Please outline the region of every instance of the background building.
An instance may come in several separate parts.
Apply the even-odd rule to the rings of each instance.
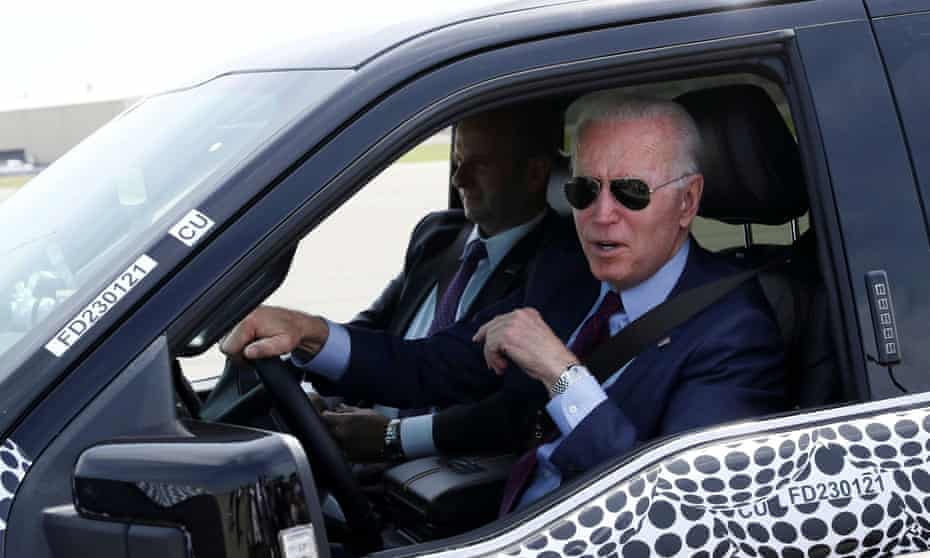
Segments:
[[[64,105],[25,108],[9,110],[0,110],[0,151],[25,150],[37,163],[46,164],[51,163],[107,122],[137,102],[135,98],[98,101]]]

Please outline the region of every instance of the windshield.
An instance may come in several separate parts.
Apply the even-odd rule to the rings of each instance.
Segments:
[[[118,270],[140,263],[137,252],[167,231],[179,214],[192,208],[223,184],[223,179],[292,121],[321,103],[351,72],[331,70],[250,73],[226,75],[195,87],[149,98],[95,133],[0,205],[0,354],[2,358],[1,381],[33,350],[48,341],[76,311],[75,305],[89,300],[110,283]]]

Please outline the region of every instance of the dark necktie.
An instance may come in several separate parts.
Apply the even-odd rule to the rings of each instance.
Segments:
[[[468,242],[459,267],[436,306],[433,319],[427,333],[427,337],[455,323],[457,311],[462,295],[468,283],[481,260],[487,258],[487,253],[484,243],[477,239]],[[401,409],[398,414],[399,418],[407,418],[430,413],[431,409],[427,407],[417,408]]]
[[[468,243],[459,268],[437,304],[433,320],[426,335],[430,335],[455,323],[457,311],[463,292],[481,260],[487,258],[487,252],[483,242],[477,239]]]
[[[576,356],[582,361],[601,343],[610,337],[609,318],[616,313],[623,311],[621,299],[614,291],[608,291],[597,310],[584,324],[569,347]],[[557,428],[552,428],[513,464],[504,490],[499,513],[500,517],[510,512],[530,483],[537,466],[537,451],[539,446],[553,441],[558,438],[559,432]]]

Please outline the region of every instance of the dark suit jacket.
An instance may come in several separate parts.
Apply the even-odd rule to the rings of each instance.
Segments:
[[[402,337],[424,300],[438,281],[440,297],[458,268],[465,243],[473,225],[466,219],[463,210],[447,210],[430,213],[417,224],[411,236],[402,272],[391,281],[370,307],[353,318],[349,325],[367,329],[385,331],[393,335]],[[527,263],[535,254],[546,233],[560,217],[552,210],[548,210],[542,221],[510,250],[488,279],[462,319],[470,319],[480,311],[497,302],[525,284]]]
[[[363,329],[386,332],[402,338],[419,308],[435,285],[439,284],[438,293],[444,292],[458,267],[463,248],[472,227],[461,209],[430,213],[415,227],[408,247],[402,272],[392,280],[370,308],[358,314],[348,325]],[[515,425],[502,436],[499,431],[501,413],[516,420],[523,416],[530,400],[515,402],[497,396],[479,404],[463,404],[446,408],[434,415],[434,441],[440,450],[447,453],[492,452],[505,452],[513,450],[525,441],[525,433],[529,423],[520,428]],[[492,273],[462,319],[467,320],[525,286],[528,262],[539,252],[541,246],[565,234],[572,228],[568,221],[549,209],[541,222],[512,248]],[[319,389],[327,391],[326,382],[317,382]]]
[[[782,342],[770,312],[756,282],[747,283],[669,333],[670,343],[645,349],[607,391],[608,397],[569,434],[551,458],[566,479],[605,460],[626,453],[642,441],[677,432],[785,409]],[[409,341],[350,327],[353,349],[348,370],[336,387],[340,392],[373,398],[385,404],[408,407],[476,401],[497,390],[512,394],[510,400],[540,399],[541,385],[513,366],[501,378],[486,368],[480,347],[470,339],[482,322],[496,314],[524,305],[536,307],[559,338],[566,340],[591,308],[599,292],[599,283],[591,276],[577,240],[554,243],[534,262],[527,288],[478,316],[474,321],[456,325],[425,340]],[[737,271],[717,256],[704,250],[694,242],[683,274],[670,296]]]

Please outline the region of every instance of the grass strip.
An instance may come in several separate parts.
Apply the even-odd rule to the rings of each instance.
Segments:
[[[413,149],[400,158],[397,163],[413,163],[430,162],[447,161],[450,156],[450,146],[446,143],[431,143],[427,144],[422,144]]]
[[[29,181],[33,177],[30,175],[17,175],[13,176],[0,176],[0,187],[5,188],[19,187]]]

